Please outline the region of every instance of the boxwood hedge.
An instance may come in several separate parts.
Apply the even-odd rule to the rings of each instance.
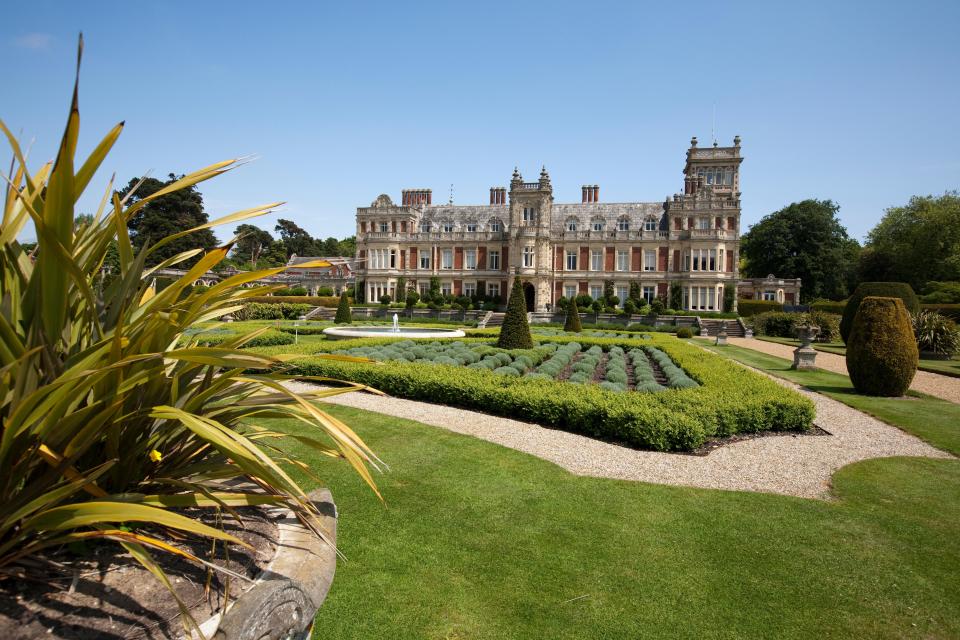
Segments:
[[[499,361],[493,366],[483,363],[496,360],[496,353],[468,366],[433,366],[402,361],[357,363],[305,356],[289,361],[295,375],[326,376],[360,382],[399,397],[468,408],[534,422],[598,438],[658,451],[693,450],[708,439],[739,433],[772,430],[803,430],[809,428],[814,417],[814,405],[801,395],[747,369],[688,343],[657,337],[652,342],[699,386],[664,390],[657,393],[618,392],[608,385],[572,384],[575,376],[586,377],[587,373],[575,372],[568,381],[553,381],[540,376],[525,375]],[[576,336],[576,343],[602,350],[616,346],[628,353],[651,343],[651,339],[629,340]],[[383,338],[312,344],[311,351],[319,353],[362,346],[381,348],[397,341]],[[550,341],[561,345],[549,359],[543,354],[542,365],[571,352],[563,348],[575,340],[557,336]],[[462,340],[472,346],[484,343],[482,339]],[[651,377],[648,383],[652,390],[662,389]],[[281,353],[283,348],[273,347],[272,353]]]

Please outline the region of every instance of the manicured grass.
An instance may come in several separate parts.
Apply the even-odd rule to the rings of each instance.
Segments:
[[[903,458],[868,461],[845,468],[835,476],[835,503],[753,493],[702,490],[573,476],[546,461],[475,439],[408,421],[335,406],[330,410],[353,427],[391,467],[376,479],[387,503],[383,506],[344,464],[300,448],[299,452],[332,490],[340,512],[338,543],[347,560],[339,562],[332,589],[317,618],[314,638],[362,639],[455,638],[511,639],[758,638],[947,638],[960,636],[960,581],[960,462]],[[275,425],[294,432],[302,426],[287,421]]]
[[[921,359],[918,366],[920,370],[953,377],[960,377],[960,359],[955,358],[950,360]],[[847,347],[841,342],[833,342],[831,343],[816,343],[812,345],[816,350],[845,356]],[[798,340],[787,338],[764,336],[757,336],[758,339],[796,347],[800,344]]]
[[[790,369],[790,361],[745,348],[731,345],[719,346],[703,344],[710,350],[778,377],[786,379],[832,398],[913,434],[942,449],[960,456],[960,405],[936,398],[912,392],[906,398],[880,398],[861,395],[856,392],[847,376],[819,369],[815,370],[799,371]]]

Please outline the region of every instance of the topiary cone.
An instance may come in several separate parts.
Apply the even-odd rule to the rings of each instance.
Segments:
[[[345,291],[343,292],[340,297],[334,321],[337,324],[348,324],[352,322],[351,310],[349,304],[349,299]]]
[[[533,343],[527,319],[526,303],[520,278],[516,277],[514,281],[497,344],[498,348],[511,349],[532,349]]]
[[[916,372],[919,355],[909,315],[903,302],[899,298],[869,297],[863,299],[853,321],[846,352],[846,363],[851,381],[858,392],[873,396],[900,397],[906,392]]]
[[[582,327],[579,315],[579,310],[575,298],[568,303],[567,312],[564,328],[564,331],[582,333]]]

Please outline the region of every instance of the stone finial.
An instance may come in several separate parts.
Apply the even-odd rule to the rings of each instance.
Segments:
[[[739,135],[735,135],[733,142],[735,147],[739,147],[741,144],[741,139]]]
[[[698,142],[696,136],[693,136],[691,139],[690,143],[691,147],[697,147]]]
[[[543,164],[539,177],[539,181],[541,185],[550,185],[550,178],[548,172]]]

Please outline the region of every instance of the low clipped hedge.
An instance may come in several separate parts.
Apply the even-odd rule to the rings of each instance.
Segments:
[[[766,312],[777,311],[784,311],[784,304],[774,301],[739,299],[737,303],[738,314],[743,317],[747,317]]]
[[[909,284],[900,282],[864,282],[859,284],[848,300],[843,312],[840,327],[840,335],[844,343],[848,343],[854,320],[862,300],[868,296],[873,297],[899,298],[903,303],[907,311],[911,314],[916,314],[920,309],[920,302]]]
[[[278,303],[266,303],[252,302],[244,305],[242,309],[234,313],[235,320],[265,320],[294,319],[306,314],[314,308],[306,304]]]
[[[305,304],[314,307],[318,306],[323,307],[336,308],[339,303],[339,296],[275,296],[259,296],[248,298],[249,302],[256,302],[272,304],[286,303],[291,304]]]
[[[810,306],[811,310],[834,314],[842,316],[848,301],[830,301],[822,300],[813,302]]]
[[[288,333],[284,330],[270,329],[245,343],[241,348],[270,347],[295,344],[295,337],[292,332]],[[235,331],[229,330],[217,330],[206,333],[201,332],[192,336],[201,346],[217,346],[251,332],[252,330]]]
[[[652,450],[679,451],[695,449],[710,438],[768,430],[803,430],[809,428],[814,418],[814,405],[797,393],[751,371],[687,343],[659,337],[652,344],[664,353],[699,386],[685,389],[669,389],[655,393],[618,392],[590,384],[575,384],[463,366],[432,366],[405,362],[357,363],[307,356],[291,360],[294,375],[325,376],[359,382],[399,397],[468,408],[510,417],[518,417],[572,432]],[[626,351],[651,345],[650,340],[577,337],[552,336],[549,341],[560,344],[576,341],[584,346],[617,347]],[[377,338],[314,344],[309,349],[316,354],[359,346],[371,346],[395,341]],[[488,339],[460,339],[467,343],[490,344]],[[272,348],[269,353],[282,353],[282,348]]]

